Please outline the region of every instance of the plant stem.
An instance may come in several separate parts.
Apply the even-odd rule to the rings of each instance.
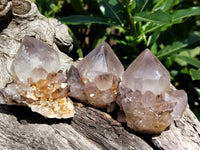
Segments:
[[[124,6],[127,14],[128,22],[127,28],[131,29],[130,30],[130,32],[133,37],[134,40],[137,36],[136,30],[136,26],[134,22],[134,19],[133,19],[131,11],[129,7],[129,1],[127,4],[126,2]]]

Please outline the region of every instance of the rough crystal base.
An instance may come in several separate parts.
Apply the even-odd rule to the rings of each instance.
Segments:
[[[53,73],[49,74],[48,75],[46,79],[40,79],[39,81],[35,82],[31,81],[31,79],[29,79],[28,83],[23,83],[19,82],[16,84],[17,88],[17,92],[24,98],[22,102],[23,103],[27,105],[34,111],[39,113],[46,117],[51,118],[69,118],[74,116],[74,109],[72,101],[68,98],[69,87],[66,82],[64,75],[60,72],[57,73]]]
[[[147,49],[139,55],[131,65],[127,69],[124,73],[120,85],[120,92],[117,97],[116,101],[119,105],[121,110],[124,111],[125,117],[126,123],[127,121],[127,126],[136,131],[144,133],[159,133],[164,130],[170,125],[172,121],[181,117],[186,107],[187,103],[187,94],[182,90],[176,90],[170,83],[170,77],[168,72],[158,59]],[[124,118],[119,117],[121,121]]]
[[[187,103],[187,97],[186,93],[182,90],[176,90],[168,89],[171,91],[166,91],[166,93],[162,95],[154,95],[152,92],[148,91],[143,94],[139,91],[138,90],[134,92],[130,89],[125,87],[126,86],[121,85],[120,88],[120,93],[117,97],[117,102],[120,106],[121,110],[123,110],[125,114],[125,119],[127,123],[127,126],[136,131],[143,133],[159,133],[164,130],[171,124],[173,120],[178,119],[180,119],[186,107]],[[181,93],[181,97],[179,97],[180,95]]]
[[[81,78],[77,69],[73,66],[72,66],[69,71],[67,75],[67,81],[70,86],[70,92],[68,95],[77,99],[85,103],[92,105],[92,106],[101,108],[105,108],[108,106],[113,102],[114,102],[117,95],[119,89],[118,88],[120,80],[119,78],[114,75],[110,74],[102,74],[98,76],[94,79],[94,82],[89,81],[89,79],[85,78]],[[110,82],[109,85],[111,86],[103,87],[103,85],[104,81],[106,83]]]
[[[119,83],[121,80],[122,75],[124,71],[124,69],[121,63],[109,45],[105,42],[103,42],[96,48],[92,51],[83,59],[78,63],[77,67],[72,66],[67,74],[67,82],[69,83],[70,87],[70,91],[69,96],[70,96],[90,105],[97,107],[104,108],[108,107],[110,104],[114,102],[118,92],[119,88]]]
[[[20,104],[29,106],[33,111],[37,112],[46,117],[51,118],[69,118],[74,116],[74,109],[72,101],[67,97],[69,91],[69,87],[66,82],[66,78],[62,72],[63,71],[59,71],[60,63],[59,58],[57,52],[45,44],[40,41],[36,39],[31,37],[25,36],[21,45],[17,53],[11,69],[14,80],[14,84],[10,84],[9,86],[4,89],[0,90],[0,102],[7,104]]]

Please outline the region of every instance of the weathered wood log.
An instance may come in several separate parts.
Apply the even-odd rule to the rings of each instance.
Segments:
[[[60,149],[86,149],[97,150],[102,149],[131,150],[135,149],[142,150],[161,149],[168,150],[172,150],[176,149],[181,150],[200,150],[200,123],[188,107],[186,110],[182,119],[173,122],[171,126],[160,134],[158,135],[151,135],[139,134],[131,130],[124,124],[119,123],[116,119],[115,115],[106,113],[104,110],[100,110],[75,102],[75,107],[76,113],[73,119],[51,119],[45,118],[38,114],[31,111],[28,107],[22,106],[16,106],[0,105],[0,149],[53,149],[51,150]],[[22,39],[25,35],[33,36],[41,40],[58,51],[60,57],[63,70],[67,70],[72,63],[72,59],[65,54],[60,51],[62,51],[66,53],[72,50],[72,40],[68,33],[67,27],[59,22],[55,19],[47,19],[39,13],[35,4],[27,0],[12,0],[14,1],[1,0],[0,3],[0,59],[0,88],[4,87],[8,84],[12,82],[12,77],[10,73],[10,67],[14,57]]]

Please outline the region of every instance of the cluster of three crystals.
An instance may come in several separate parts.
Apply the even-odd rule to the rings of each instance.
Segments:
[[[125,120],[130,128],[139,132],[152,133],[157,133],[163,131],[173,120],[181,117],[187,104],[187,94],[182,90],[176,90],[170,83],[170,77],[169,73],[157,58],[148,50],[143,51],[127,69],[124,73],[124,68],[108,44],[104,42],[92,51],[75,66],[72,66],[67,72],[65,77],[61,71],[59,71],[60,67],[59,60],[57,52],[38,40],[27,36],[25,36],[14,61],[12,67],[12,72],[15,82],[15,87],[8,88],[6,92],[9,98],[13,100],[11,92],[15,91],[21,96],[20,100],[14,100],[18,103],[23,103],[29,106],[32,110],[50,118],[66,118],[73,117],[74,113],[74,109],[72,101],[67,97],[70,96],[95,107],[111,109],[113,105],[116,101],[125,115]],[[124,118],[120,119],[120,115],[118,120],[123,120]]]

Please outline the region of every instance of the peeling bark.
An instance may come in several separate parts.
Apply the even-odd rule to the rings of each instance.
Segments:
[[[75,102],[75,107],[76,113],[73,119],[51,119],[45,118],[38,114],[31,111],[30,108],[23,106],[16,106],[0,105],[0,149],[51,149],[53,150],[60,149],[101,150],[99,149],[120,150],[149,150],[153,149],[172,150],[200,150],[200,123],[188,107],[187,108],[182,119],[173,122],[170,127],[158,135],[142,135],[130,130],[127,126],[116,121],[114,114],[107,114],[104,110],[100,110]],[[22,38],[26,35],[33,36],[41,40],[59,52],[59,56],[61,60],[62,68],[64,70],[68,69],[72,63],[72,59],[62,52],[69,53],[72,49],[72,40],[68,33],[67,27],[59,22],[55,19],[47,19],[39,13],[35,4],[27,0],[14,0],[10,1],[2,0],[0,2],[0,67],[0,88],[2,88],[13,81],[10,72],[10,67]]]

